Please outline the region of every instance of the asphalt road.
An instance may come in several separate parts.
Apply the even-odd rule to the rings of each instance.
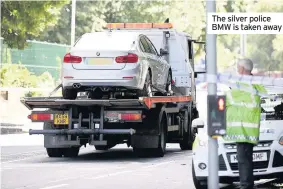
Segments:
[[[125,145],[121,145],[109,151],[96,151],[93,146],[82,147],[78,158],[48,158],[44,149],[41,145],[25,146],[1,146],[1,174],[2,178],[1,187],[3,189],[61,189],[70,188],[75,189],[79,188],[86,189],[90,188],[109,189],[117,188],[130,189],[139,189],[143,188],[152,189],[175,189],[185,188],[194,189],[191,172],[191,151],[181,151],[177,144],[169,144],[166,156],[162,158],[136,158],[131,148],[127,148]],[[238,188],[237,185],[231,186],[220,185],[220,188]],[[270,187],[261,187],[264,188],[272,188]]]
[[[162,158],[139,158],[135,157],[131,149],[122,145],[107,152],[95,151],[94,147],[90,146],[81,149],[79,157],[75,158],[48,158],[42,146],[20,146],[2,147],[2,152],[1,159],[2,189],[37,189],[66,188],[93,188],[108,189],[112,188],[137,189],[144,188],[153,189],[166,188],[170,189],[177,188],[193,188],[190,170],[191,162],[191,151],[183,152],[176,145],[172,145],[168,151],[166,157]]]

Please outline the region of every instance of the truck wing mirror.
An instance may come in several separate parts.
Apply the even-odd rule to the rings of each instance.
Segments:
[[[193,120],[192,123],[192,127],[195,128],[204,128],[204,121],[202,119],[198,118],[197,118]]]
[[[168,55],[169,54],[168,51],[161,48],[160,49],[160,56]]]

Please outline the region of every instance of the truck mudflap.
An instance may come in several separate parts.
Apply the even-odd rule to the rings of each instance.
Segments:
[[[29,130],[29,134],[31,135],[35,134],[52,135],[80,135],[84,134],[84,135],[103,134],[127,134],[132,135],[136,133],[137,132],[133,129],[56,129],[54,130]]]

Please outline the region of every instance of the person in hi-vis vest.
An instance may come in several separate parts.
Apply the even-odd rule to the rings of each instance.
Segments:
[[[241,189],[251,189],[254,187],[253,168],[253,149],[254,145],[258,143],[259,137],[260,117],[261,113],[260,96],[250,91],[241,90],[241,86],[247,89],[247,87],[253,89],[261,93],[266,93],[265,89],[262,85],[254,84],[246,84],[238,82],[240,88],[232,88],[226,92],[226,100],[227,98],[226,107],[227,133],[223,138],[228,141],[232,141],[236,142],[237,146],[237,157],[239,170],[240,180]],[[252,75],[253,66],[253,62],[249,59],[239,59],[237,66],[237,70],[240,75]]]

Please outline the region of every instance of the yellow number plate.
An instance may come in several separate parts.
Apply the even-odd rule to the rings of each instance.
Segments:
[[[54,124],[57,125],[67,125],[69,124],[69,120],[67,112],[66,114],[54,114]]]
[[[112,58],[88,58],[88,65],[111,65],[113,61]]]

